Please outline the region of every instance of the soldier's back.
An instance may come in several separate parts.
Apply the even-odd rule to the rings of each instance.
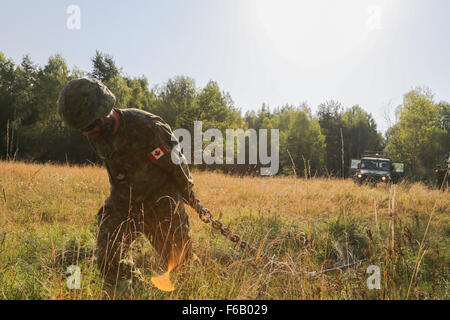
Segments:
[[[132,200],[140,201],[158,193],[169,180],[167,173],[149,159],[149,153],[160,146],[162,137],[161,132],[167,131],[171,133],[170,127],[159,117],[151,113],[136,109],[117,109],[121,117],[121,121],[117,133],[113,136],[105,137],[89,138],[91,144],[97,153],[104,162],[107,169],[111,185],[111,195],[116,196],[125,197],[129,198],[131,193]]]

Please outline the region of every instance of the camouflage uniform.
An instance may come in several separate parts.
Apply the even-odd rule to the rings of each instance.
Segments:
[[[449,156],[446,162],[447,167],[446,170],[446,176],[443,178],[445,179],[444,184],[444,188],[449,188],[450,184],[450,176],[449,178],[450,172],[450,156]]]
[[[183,205],[183,197],[187,202],[192,194],[193,181],[186,164],[176,165],[171,161],[171,152],[177,142],[172,140],[173,135],[169,126],[160,118],[150,113],[135,109],[128,109],[122,110],[114,109],[120,114],[121,120],[119,128],[114,136],[89,138],[90,144],[103,161],[107,169],[111,186],[109,198],[105,202],[98,214],[99,233],[97,242],[98,250],[97,255],[98,263],[102,271],[107,278],[124,278],[129,277],[131,269],[130,264],[121,264],[120,260],[124,259],[130,243],[140,234],[146,235],[156,250],[167,263],[172,244],[186,240],[190,243],[189,221]],[[151,154],[160,151],[158,160]]]
[[[440,189],[443,184],[446,172],[442,167],[438,166],[435,170],[435,174],[437,183],[437,188]],[[445,190],[445,185],[444,188]]]
[[[146,236],[163,259],[167,262],[173,245],[184,243],[189,255],[190,249],[189,221],[183,205],[183,200],[187,202],[194,197],[192,192],[193,182],[186,164],[174,164],[171,159],[173,148],[178,144],[169,126],[160,118],[150,113],[135,109],[115,110],[115,124],[119,123],[118,127],[114,126],[114,130],[88,136],[90,144],[103,161],[107,169],[111,186],[110,195],[98,213],[98,240],[97,262],[107,282],[114,282],[118,279],[129,279],[133,264],[127,263],[127,251],[132,241],[140,234]],[[96,123],[109,123],[106,128],[112,123],[107,120],[115,104],[116,98],[106,86],[96,79],[82,78],[70,81],[63,89],[58,100],[58,112],[66,124],[72,128],[84,132],[89,132],[91,127],[96,128]],[[182,153],[174,153],[180,157]]]

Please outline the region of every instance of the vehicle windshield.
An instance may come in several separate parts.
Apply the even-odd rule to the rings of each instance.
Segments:
[[[385,171],[389,171],[390,169],[390,162],[388,161],[375,160],[371,160],[363,159],[361,162],[361,169],[368,169]]]

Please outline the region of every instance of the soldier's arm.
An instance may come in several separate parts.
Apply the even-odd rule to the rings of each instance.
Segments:
[[[152,130],[155,136],[155,140],[153,145],[156,148],[149,150],[149,158],[158,166],[163,170],[165,170],[171,176],[182,195],[184,200],[189,203],[190,200],[194,197],[193,188],[193,179],[190,173],[188,166],[185,161],[183,161],[179,164],[174,163],[171,156],[173,151],[177,153],[182,161],[185,157],[175,149],[178,145],[178,141],[174,135],[169,125],[160,118],[155,115],[150,125],[152,126]],[[157,159],[150,154],[156,149],[157,153],[162,146],[163,148],[164,155]]]

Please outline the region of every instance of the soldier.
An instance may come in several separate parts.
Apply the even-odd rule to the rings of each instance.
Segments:
[[[171,160],[171,154],[177,142],[168,124],[156,115],[136,109],[114,109],[116,99],[107,87],[96,79],[83,78],[70,81],[62,90],[58,102],[58,112],[65,123],[72,128],[80,131],[87,136],[90,144],[106,166],[110,183],[110,194],[98,214],[97,263],[106,282],[110,284],[124,284],[130,288],[135,270],[133,261],[127,256],[127,250],[134,239],[141,234],[146,236],[167,265],[168,270],[162,277],[152,277],[152,283],[162,290],[169,291],[174,290],[169,278],[169,273],[188,259],[191,251],[189,220],[184,208],[183,202],[190,203],[195,197],[193,191],[193,181],[186,163],[176,164]],[[175,154],[184,159],[183,155],[179,152]]]
[[[445,170],[440,166],[442,165],[437,165],[436,170],[435,168],[435,173],[437,184],[437,188],[440,189],[443,183],[445,175]]]
[[[443,190],[445,190],[449,187],[450,181],[450,176],[449,178],[450,170],[450,155],[446,162],[447,166],[446,170],[444,170],[445,174],[444,175],[444,179],[443,183],[444,185]]]

